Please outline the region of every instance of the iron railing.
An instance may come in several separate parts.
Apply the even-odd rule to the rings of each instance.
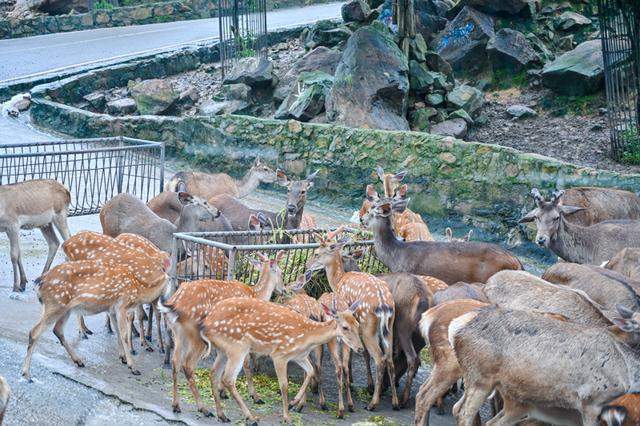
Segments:
[[[638,122],[640,117],[640,3],[636,0],[599,0],[599,13],[605,73],[605,82],[608,107],[608,117],[611,135],[611,154],[613,158],[618,159],[622,157],[631,143],[637,149],[640,142],[640,127]]]
[[[245,57],[259,57],[266,58],[267,50],[267,35],[266,0],[219,0],[219,13],[218,17],[219,25],[220,43],[219,47],[222,73],[223,78],[238,60]]]
[[[247,259],[261,252],[273,259],[280,250],[284,250],[285,254],[280,263],[285,284],[291,282],[305,272],[307,263],[320,245],[317,239],[319,235],[324,235],[330,230],[324,229],[284,230],[291,237],[292,243],[276,243],[282,238],[272,231],[195,232],[174,234],[173,264],[178,266],[173,269],[172,277],[174,286],[181,282],[202,279],[234,279],[253,285],[258,281],[258,272]],[[376,256],[373,247],[373,241],[360,239],[349,229],[345,233],[352,233],[354,239],[343,248],[343,253],[348,254],[360,252],[356,261],[360,270],[372,273],[380,273],[389,271]],[[325,280],[315,280],[307,285],[307,290],[310,294],[317,295],[329,290]],[[184,248],[189,257],[179,262],[176,254],[183,251],[180,249]]]
[[[53,179],[59,181],[68,188],[71,194],[71,203],[69,207],[69,215],[74,216],[98,213],[106,201],[122,192],[129,193],[147,201],[162,191],[164,183],[164,147],[163,143],[120,137],[109,138],[64,140],[42,142],[0,145],[0,185],[12,184],[28,180],[41,179]]]

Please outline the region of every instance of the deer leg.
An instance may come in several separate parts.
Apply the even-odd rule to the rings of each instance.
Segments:
[[[60,234],[64,242],[65,241],[70,238],[70,233],[68,228],[67,215],[66,213],[64,214],[60,214],[54,215],[53,220],[53,224]]]
[[[407,333],[399,333],[398,338],[399,345],[405,356],[407,364],[406,381],[402,396],[400,403],[401,408],[405,408],[409,403],[412,384],[414,378],[420,365],[420,359],[414,348],[411,336],[407,335]]]
[[[240,408],[245,418],[246,422],[252,425],[257,425],[257,418],[252,414],[236,388],[236,379],[247,355],[248,355],[248,350],[241,351],[243,352],[235,351],[227,354],[227,360],[222,378],[222,382],[234,399]]]
[[[10,244],[10,257],[13,269],[14,280],[13,291],[16,292],[23,292],[25,289],[27,281],[21,261],[19,237],[19,228],[12,228],[7,229],[7,234]]]
[[[40,228],[40,230],[47,243],[48,247],[48,252],[47,259],[44,266],[42,273],[43,274],[48,271],[59,247],[59,241],[51,224],[49,224]]]
[[[291,422],[289,414],[288,393],[288,385],[287,364],[287,360],[279,359],[274,359],[273,362],[276,373],[280,387],[283,407],[283,420],[286,424],[290,424]]]
[[[343,377],[346,383],[345,385],[345,389],[347,404],[347,408],[350,412],[354,412],[354,405],[351,393],[351,387],[350,364],[350,354],[351,350],[346,344],[342,344],[342,363]]]
[[[253,378],[253,365],[256,364],[252,362],[253,360],[250,353],[245,359],[243,363],[243,370],[247,383],[248,392],[255,404],[264,404],[264,402],[258,395],[255,389]]]
[[[164,359],[164,364],[169,366],[172,350],[174,347],[174,339],[173,334],[171,330],[167,325],[166,321],[166,317],[163,316],[165,323],[165,328],[167,331],[167,342],[165,354]]]
[[[221,386],[221,377],[224,370],[227,358],[225,354],[219,351],[210,372],[210,377],[212,393],[215,403],[216,413],[218,420],[225,423],[231,421],[226,416],[223,411],[220,394],[219,390]]]
[[[313,354],[312,357],[312,363],[316,369],[317,372],[318,368],[318,360],[322,355],[322,345],[319,345],[319,346],[313,349],[311,353]],[[318,394],[318,386],[317,377],[314,377],[311,382],[311,385],[310,383],[312,393],[317,394]]]
[[[429,422],[430,409],[435,404],[437,400],[443,397],[460,376],[460,372],[458,368],[447,363],[443,364],[435,363],[428,380],[422,384],[416,397],[415,408],[415,418],[414,416],[415,425],[420,425],[427,426]]]
[[[91,335],[94,333],[86,326],[83,315],[77,315],[78,325],[80,334],[82,339],[87,340],[89,335]]]
[[[116,326],[118,330],[118,334],[124,350],[124,355],[125,361],[130,370],[133,375],[141,375],[140,371],[136,369],[131,355],[130,336],[130,321],[128,321],[127,308],[122,304],[116,311]]]
[[[294,399],[290,404],[290,408],[295,411],[301,412],[306,402],[306,392],[309,385],[313,379],[315,374],[315,368],[311,362],[308,356],[303,359],[294,361],[305,371],[305,377],[302,385],[299,390]]]
[[[212,417],[213,413],[203,404],[201,397],[194,378],[194,369],[196,365],[200,355],[199,353],[192,353],[187,356],[187,360],[183,365],[183,371],[187,380],[191,392],[194,397],[198,411],[207,417]]]
[[[134,327],[135,316],[135,312],[127,312],[127,322],[128,326],[126,346],[129,348],[129,353],[135,356],[136,352],[133,346],[133,341],[135,326]]]
[[[83,367],[85,366],[83,362],[74,352],[66,340],[64,334],[64,327],[69,317],[70,313],[68,312],[58,319],[54,326],[53,331],[54,335],[56,336],[71,358],[78,367]]]
[[[378,343],[377,333],[375,329],[373,333],[365,333],[363,336],[363,342],[369,353],[373,358],[376,371],[376,376],[374,386],[374,390],[372,398],[366,409],[373,412],[377,407],[380,401],[382,387],[382,383],[384,376],[385,362],[384,357]]]
[[[154,309],[154,310],[156,317],[156,325],[158,338],[159,350],[160,354],[165,352],[165,347],[162,332],[162,314],[158,309]],[[153,303],[155,304],[157,301]]]
[[[120,361],[124,364],[126,364],[126,361],[124,353],[124,347],[122,343],[122,339],[120,338],[120,334],[119,330],[117,326],[115,326],[117,324],[115,312],[110,310],[107,315],[107,324],[114,324],[115,328],[116,339],[117,343],[118,354]]]
[[[146,351],[150,352],[154,352],[154,349],[150,345],[146,337],[144,331],[144,317],[146,314],[142,305],[139,305],[137,310],[139,327],[141,331],[140,334],[141,345],[145,348]],[[148,316],[149,325],[151,321]],[[152,312],[149,313],[152,315]]]
[[[473,426],[480,408],[490,394],[492,389],[475,385],[466,384],[464,402],[458,414],[457,421],[459,426]],[[591,424],[596,424],[595,422]]]
[[[371,359],[370,354],[366,348],[365,347],[363,355],[365,363],[365,367],[367,375],[367,387],[369,394],[373,394],[374,392],[374,384],[371,369]]]
[[[147,322],[148,320],[147,327],[145,337],[147,341],[152,341],[152,332],[154,313],[154,303],[152,302],[149,306],[149,310],[147,316]]]
[[[182,342],[178,340],[175,344],[173,355],[171,360],[172,372],[173,387],[172,402],[172,408],[174,413],[181,413],[180,403],[180,399],[178,391],[178,373],[182,360],[182,355],[181,351],[182,347]],[[212,392],[215,393],[214,388],[212,388]]]
[[[344,403],[343,399],[344,383],[343,370],[342,366],[342,362],[340,358],[339,347],[338,341],[334,339],[327,344],[329,353],[332,359],[335,368],[338,385],[338,412],[337,417],[343,420],[344,416]]]
[[[389,324],[389,336],[383,337],[387,342],[387,352],[383,354],[388,377],[391,389],[392,399],[392,410],[399,410],[399,401],[397,391],[395,372],[395,368],[393,360],[393,317]],[[408,388],[410,391],[410,383],[408,380],[407,383]],[[380,387],[381,388],[384,380],[381,380]]]
[[[315,373],[313,381],[316,385],[316,390],[319,396],[319,405],[322,410],[327,410],[326,399],[323,391],[322,384],[322,376],[321,378],[322,370],[322,363],[324,351],[323,345],[319,345],[315,350],[315,362],[314,366],[315,370]]]
[[[31,359],[36,345],[42,333],[44,332],[45,328],[57,321],[61,316],[65,314],[64,309],[59,309],[53,310],[49,309],[45,306],[41,317],[39,321],[32,329],[29,334],[29,341],[27,351],[23,365],[22,376],[31,383],[30,370]]]
[[[109,316],[111,315],[107,314],[105,318],[105,327],[108,334],[112,334],[114,333],[113,329],[112,324],[115,324],[114,319]]]

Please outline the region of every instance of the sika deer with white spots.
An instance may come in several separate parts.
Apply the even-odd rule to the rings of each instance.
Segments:
[[[393,359],[393,334],[395,311],[393,296],[386,283],[373,275],[361,272],[345,272],[341,254],[341,249],[348,241],[339,242],[331,241],[342,232],[341,228],[330,234],[326,238],[318,237],[320,246],[307,266],[307,270],[326,270],[328,281],[337,299],[349,305],[358,300],[362,303],[354,313],[360,324],[360,332],[367,352],[373,357],[376,370],[375,388],[372,399],[366,409],[374,411],[380,401],[384,374],[386,368],[391,386],[393,408],[398,410],[399,404],[395,382],[395,369]]]
[[[250,353],[269,356],[273,362],[281,390],[283,410],[283,421],[289,425],[291,421],[289,413],[287,364],[291,361],[299,365],[306,373],[303,384],[291,404],[295,409],[300,410],[304,405],[306,398],[306,389],[315,375],[315,370],[309,359],[310,352],[315,348],[337,338],[341,339],[350,347],[358,352],[362,351],[362,346],[358,333],[359,325],[354,313],[358,308],[360,302],[354,302],[348,310],[339,312],[331,311],[325,306],[326,313],[331,316],[331,320],[324,322],[313,321],[284,306],[256,299],[232,298],[219,303],[214,311],[202,323],[201,336],[209,345],[217,350],[218,354],[211,371],[213,381],[212,388],[217,389],[220,383],[228,390],[241,409],[248,424],[257,424],[257,420],[245,404],[236,387],[236,377],[245,358]],[[219,393],[213,392],[219,419],[227,420],[222,410]]]
[[[255,286],[251,287],[239,281],[207,280],[200,280],[182,283],[176,291],[165,304],[160,304],[160,310],[166,314],[175,344],[171,360],[173,384],[173,412],[181,412],[178,390],[178,371],[182,370],[185,374],[199,411],[206,415],[211,415],[210,411],[205,407],[195,384],[194,373],[198,361],[203,357],[206,350],[206,346],[200,336],[199,324],[214,311],[214,307],[219,301],[235,297],[243,297],[268,301],[274,292],[281,293],[285,290],[282,278],[282,272],[278,264],[284,255],[285,251],[279,251],[273,260],[263,254],[259,254],[260,261],[251,260],[260,272],[260,277]],[[249,387],[249,392],[255,403],[261,402],[255,391],[251,378],[251,370],[246,363],[245,370]]]
[[[48,244],[48,255],[42,273],[48,271],[59,246],[59,241],[54,230],[56,228],[65,241],[70,236],[67,223],[68,210],[71,199],[69,191],[61,184],[53,180],[32,180],[19,183],[0,186],[0,231],[6,232],[10,243],[10,257],[13,269],[13,292],[21,292],[25,290],[27,279],[22,263],[19,239],[20,229],[28,229],[39,228]]]

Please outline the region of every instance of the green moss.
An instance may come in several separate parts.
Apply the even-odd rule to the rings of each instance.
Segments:
[[[515,74],[511,71],[507,69],[498,69],[493,71],[491,84],[494,89],[501,90],[510,89],[508,88],[516,87],[520,88],[524,87],[528,84],[526,71],[522,71]]]
[[[602,93],[580,96],[561,96],[551,93],[542,98],[539,106],[548,111],[553,115],[558,116],[583,116],[594,115],[598,113],[598,109],[605,104],[604,97]]]
[[[382,415],[375,415],[377,416],[372,416],[368,418],[368,421],[377,425],[382,426],[394,426],[398,424],[394,420],[389,418]]]

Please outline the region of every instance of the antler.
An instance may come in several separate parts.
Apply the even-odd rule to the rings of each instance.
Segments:
[[[537,188],[533,188],[531,191],[531,195],[536,203],[541,204],[545,201],[543,196],[542,196],[540,192]]]
[[[346,225],[340,225],[337,229],[328,233],[326,239],[327,241],[335,239],[341,234],[343,233],[346,227],[344,226]]]
[[[551,200],[554,204],[558,204],[562,196],[564,195],[565,191],[563,190],[556,190],[558,191],[554,191],[552,195],[552,200]]]

